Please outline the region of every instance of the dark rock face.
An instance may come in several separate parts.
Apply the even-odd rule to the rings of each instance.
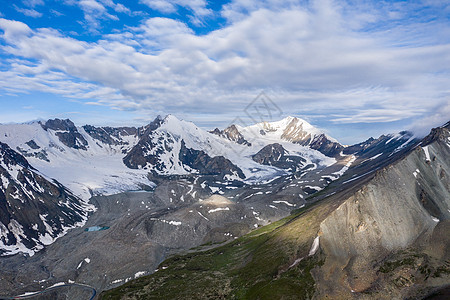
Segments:
[[[440,140],[445,140],[445,138],[449,136],[450,126],[450,122],[449,122],[444,125],[440,127],[434,128],[432,129],[430,134],[423,139],[422,145],[424,145],[424,146],[433,142],[433,141]]]
[[[87,213],[83,210],[84,203],[69,192],[58,182],[50,182],[36,172],[23,156],[13,150],[6,144],[0,142],[0,246],[0,256],[17,253],[17,249],[27,248],[30,254],[39,249],[64,232],[67,228],[74,227],[76,223],[83,221]]]
[[[90,125],[86,125],[82,127],[91,137],[99,141],[108,145],[129,145],[129,142],[121,138],[124,136],[137,136],[139,132],[143,131],[143,128],[127,127],[119,127],[115,128],[111,127],[95,127]]]
[[[252,156],[252,159],[257,162],[261,164],[268,165],[274,165],[274,163],[278,162],[282,159],[283,159],[285,154],[287,151],[283,148],[281,144],[277,143],[276,143],[265,146],[264,148],[263,148],[256,154]]]
[[[2,164],[2,168],[4,166],[10,167],[8,166],[18,165],[25,168],[30,168],[30,166],[27,160],[21,155],[9,147],[7,144],[0,142],[0,154],[2,158],[0,162]]]
[[[323,154],[329,157],[334,157],[339,155],[344,148],[341,144],[331,141],[327,138],[325,134],[321,134],[317,136],[315,136],[312,140],[311,135],[307,135],[304,139],[295,141],[293,142],[304,146],[308,146],[312,149],[317,150]]]
[[[238,130],[235,125],[232,125],[227,128],[223,130],[220,130],[217,128],[209,132],[216,135],[221,136],[231,141],[233,141],[239,144],[250,146],[251,146],[251,143],[247,141],[244,137]]]
[[[309,146],[313,149],[317,150],[327,156],[332,157],[339,155],[344,148],[341,144],[334,142],[330,141],[323,133],[312,140]]]
[[[34,140],[31,140],[25,143],[30,147],[30,148],[35,150],[40,149],[40,148],[36,143]]]
[[[303,168],[304,164],[307,161],[301,157],[288,155],[287,156],[288,152],[284,149],[282,145],[278,143],[273,143],[275,144],[270,144],[262,148],[259,152],[252,156],[253,160],[261,164],[274,166],[283,169],[287,169],[291,170],[295,172]]]
[[[24,149],[20,147],[16,147],[16,149],[19,153],[25,157],[33,157],[49,162],[51,161],[48,159],[48,155],[47,151],[38,146],[33,140],[30,141],[25,144],[27,145],[33,150],[37,150],[42,149],[39,151],[27,151]]]
[[[165,164],[159,161],[158,156],[166,151],[170,151],[172,149],[169,143],[173,143],[171,136],[167,134],[167,140],[162,144],[157,143],[153,141],[153,131],[160,127],[164,119],[160,116],[156,116],[158,117],[148,125],[145,128],[142,135],[140,135],[140,139],[136,145],[129,151],[123,159],[124,164],[128,167],[132,169],[136,169],[143,168],[148,164],[154,166],[156,170],[161,171],[165,168]]]
[[[165,169],[166,165],[160,161],[159,156],[165,152],[170,151],[173,149],[172,145],[174,140],[171,135],[166,133],[165,137],[160,137],[155,141],[153,138],[153,131],[157,129],[162,124],[163,120],[160,115],[153,121],[148,125],[147,125],[145,130],[139,141],[127,154],[123,159],[124,164],[128,167],[134,169],[144,168],[149,164],[154,167],[156,171],[161,171]]]
[[[52,119],[43,124],[41,123],[42,128],[47,131],[49,129],[56,131],[56,135],[62,143],[68,147],[76,149],[87,150],[86,147],[88,143],[84,138],[78,131],[76,127],[73,122],[68,119],[63,120],[59,119]]]
[[[209,157],[204,151],[191,149],[186,147],[183,140],[181,143],[181,149],[179,155],[180,160],[183,164],[188,166],[193,169],[197,170],[200,174],[207,175],[217,175],[222,178],[226,175],[236,175],[241,178],[245,178],[245,177],[241,169],[222,156]]]

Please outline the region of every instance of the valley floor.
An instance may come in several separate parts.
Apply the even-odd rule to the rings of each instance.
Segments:
[[[33,256],[18,255],[0,258],[0,296],[10,296],[42,290],[48,287],[61,282],[69,283],[74,282],[86,284],[94,287],[99,291],[105,288],[109,288],[144,274],[152,273],[167,254],[173,252],[150,241],[142,228],[134,227],[143,219],[149,217],[156,218],[160,213],[160,209],[152,204],[153,196],[152,192],[129,192],[110,196],[103,196],[93,197],[91,201],[98,209],[90,217],[85,227],[73,229],[55,242]],[[61,293],[72,293],[67,299],[86,299],[85,292],[74,289],[60,289]],[[91,226],[110,226],[106,230],[90,232],[84,230]]]

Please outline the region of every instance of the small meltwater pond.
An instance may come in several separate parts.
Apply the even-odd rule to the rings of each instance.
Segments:
[[[97,231],[106,230],[110,228],[109,226],[94,226],[86,228],[83,230],[89,232]]]

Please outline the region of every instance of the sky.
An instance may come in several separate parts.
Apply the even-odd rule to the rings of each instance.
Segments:
[[[204,0],[0,0],[0,123],[21,122],[53,118],[69,118],[79,125],[89,124],[98,126],[145,125],[159,115],[172,114],[206,129],[223,128],[232,123],[247,125],[259,120],[272,121],[291,115],[305,119],[345,144],[360,142],[371,136],[408,129],[424,136],[429,130],[450,121],[450,0],[385,1],[353,0],[313,0],[309,1],[253,0],[210,1]]]

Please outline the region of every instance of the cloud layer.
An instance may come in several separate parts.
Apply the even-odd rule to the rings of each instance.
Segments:
[[[307,3],[296,1],[231,1],[219,11],[227,23],[224,27],[199,36],[185,22],[163,17],[149,17],[136,26],[126,26],[119,32],[104,34],[96,41],[88,42],[69,37],[52,28],[30,28],[24,23],[0,18],[1,49],[7,56],[0,65],[0,89],[13,93],[44,91],[118,109],[153,113],[159,111],[190,116],[193,120],[201,114],[219,118],[241,114],[247,103],[263,90],[272,96],[283,111],[304,114],[326,114],[331,121],[338,124],[393,122],[412,119],[421,120],[426,116],[435,115],[423,126],[436,126],[449,116],[437,113],[441,107],[448,107],[450,99],[450,27],[445,18],[430,18],[425,8],[431,11],[448,11],[450,6],[441,1],[410,5],[404,2],[388,4],[377,2],[312,1]],[[106,6],[122,13],[131,13],[129,9],[112,1],[84,0],[77,2],[85,14],[85,19],[93,29],[99,29],[101,20],[118,18],[107,11]],[[140,0],[144,4],[163,13],[174,13],[181,7],[190,10],[198,22],[213,15],[205,0],[191,1],[174,0],[166,1]],[[41,1],[29,1],[30,9]]]

